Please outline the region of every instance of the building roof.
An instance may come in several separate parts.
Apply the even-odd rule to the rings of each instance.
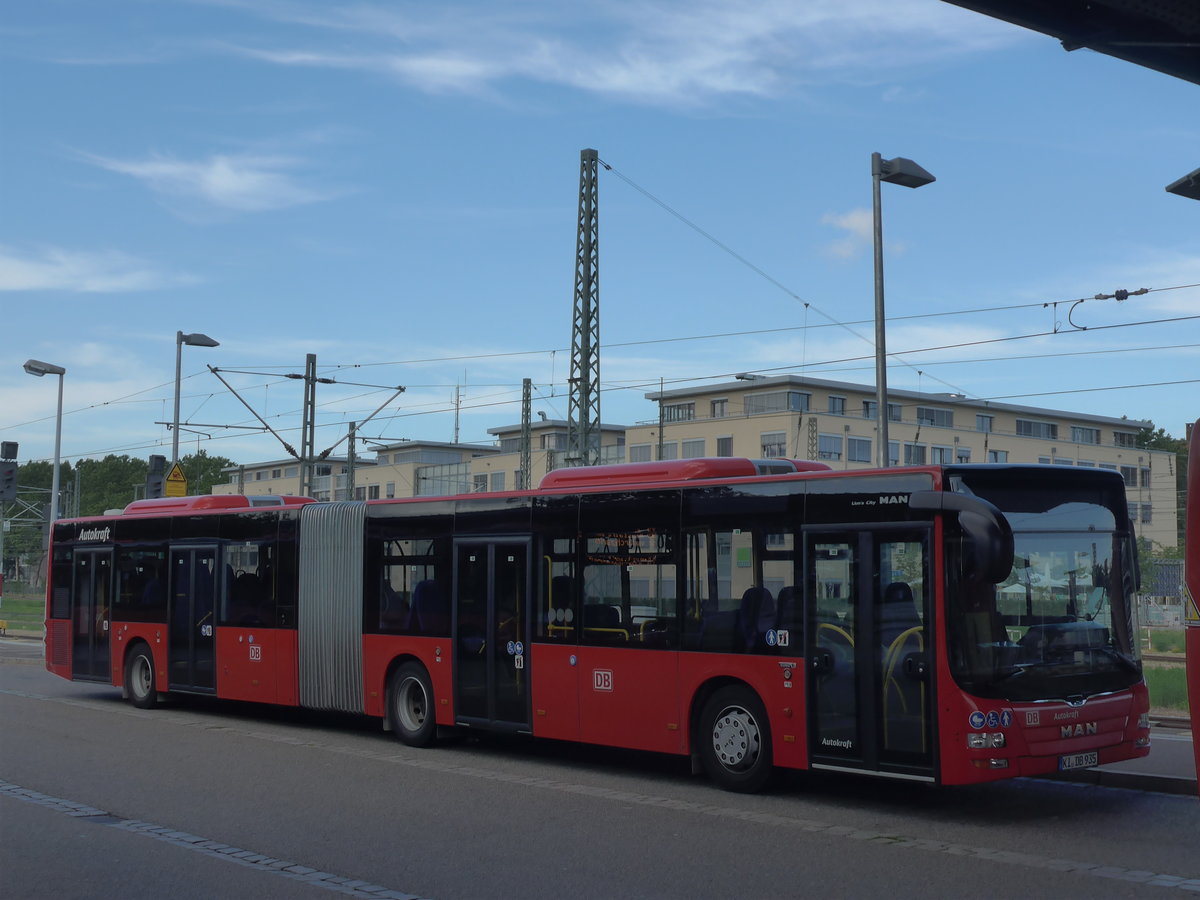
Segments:
[[[1066,51],[1086,48],[1200,85],[1200,4],[1193,0],[1010,0],[945,0],[950,3],[1058,38]]]
[[[1025,415],[1083,421],[1131,430],[1139,430],[1152,427],[1152,422],[1118,417],[1108,417],[1074,411],[1067,411],[973,399],[956,394],[919,392],[888,387],[889,399],[911,400],[931,405],[952,405],[977,409],[981,411],[1001,411]],[[812,378],[793,374],[759,377],[697,387],[681,388],[644,394],[647,400],[669,402],[729,392],[754,392],[775,389],[789,389],[806,390],[817,388],[824,390],[875,393],[875,386]]]

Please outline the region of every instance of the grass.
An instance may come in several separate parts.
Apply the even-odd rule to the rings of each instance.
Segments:
[[[1187,692],[1185,667],[1181,665],[1145,663],[1144,668],[1144,675],[1149,693],[1151,709],[1157,713],[1175,715],[1187,715],[1189,708]]]
[[[7,620],[9,631],[29,631],[41,633],[45,616],[45,598],[43,594],[26,590],[18,591],[7,587],[0,607],[0,620]]]

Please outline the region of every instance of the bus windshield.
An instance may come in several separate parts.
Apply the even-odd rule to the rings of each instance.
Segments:
[[[955,490],[980,496],[997,506],[1008,518],[1014,533],[1014,561],[1009,575],[997,584],[962,583],[947,594],[951,667],[960,686],[974,695],[1023,701],[1078,698],[1128,688],[1141,679],[1134,592],[1123,490],[1118,477],[1101,473],[1056,472],[1033,472],[1016,487],[985,472],[957,475],[951,480]]]

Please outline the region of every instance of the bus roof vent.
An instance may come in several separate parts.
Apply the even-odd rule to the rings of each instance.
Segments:
[[[822,471],[831,469],[825,463],[782,459],[753,460],[733,457],[719,457],[564,468],[552,471],[543,478],[539,486],[541,490],[561,490],[565,489],[743,477],[752,477],[757,475],[788,474],[804,471]]]

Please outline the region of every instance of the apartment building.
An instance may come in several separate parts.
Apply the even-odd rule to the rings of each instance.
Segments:
[[[838,470],[874,468],[877,406],[874,386],[785,375],[765,377],[744,375],[725,383],[647,393],[658,417],[629,426],[601,426],[602,463],[715,456],[818,459]],[[894,465],[991,463],[1030,463],[1108,468],[1119,472],[1125,480],[1130,510],[1140,536],[1163,548],[1176,545],[1175,454],[1136,448],[1136,436],[1149,422],[969,399],[953,394],[938,394],[891,389],[887,405],[890,462]],[[322,461],[313,485],[317,499],[370,499],[506,491],[522,485],[520,424],[487,429],[495,443],[483,444],[406,441],[375,447],[351,464],[347,458]],[[298,462],[290,459],[229,468],[230,482],[214,488],[214,493],[296,493],[299,489]],[[543,418],[530,424],[530,483],[535,487],[546,473],[567,464],[568,422]]]
[[[1176,544],[1175,454],[1137,448],[1136,437],[1150,422],[970,399],[954,394],[937,394],[889,389],[887,408],[890,465],[990,463],[1029,463],[1106,468],[1118,471],[1125,480],[1130,510],[1140,536],[1166,547]],[[877,436],[877,400],[874,386],[784,375],[768,377],[743,376],[726,383],[645,394],[659,409],[659,419],[626,428],[627,457],[630,462],[706,456],[784,457],[820,460],[838,470],[874,468]]]

